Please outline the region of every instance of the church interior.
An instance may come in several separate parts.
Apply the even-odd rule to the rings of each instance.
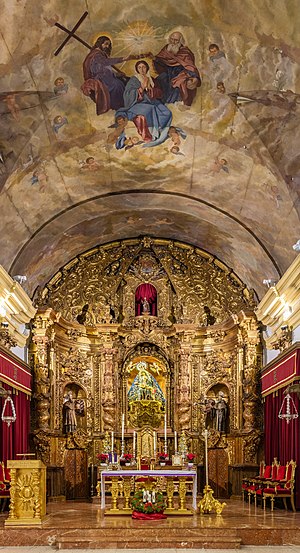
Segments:
[[[242,548],[246,545],[300,545],[300,432],[300,157],[300,18],[297,0],[248,0],[241,6],[240,0],[189,0],[185,2],[103,2],[50,0],[42,5],[35,0],[3,0],[0,27],[0,206],[0,546],[50,545],[58,549],[153,547],[153,535],[163,548]]]

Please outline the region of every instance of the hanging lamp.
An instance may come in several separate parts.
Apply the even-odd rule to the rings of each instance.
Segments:
[[[289,393],[287,393],[282,402],[282,403],[278,416],[280,419],[284,420],[289,424],[291,420],[298,418],[298,413],[293,399]]]
[[[5,400],[4,403],[1,416],[1,420],[6,423],[9,428],[11,423],[16,421],[16,413],[14,404],[12,398],[8,395]],[[11,414],[8,414],[9,404],[11,409]]]

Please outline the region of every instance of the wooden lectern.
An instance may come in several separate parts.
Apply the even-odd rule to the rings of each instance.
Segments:
[[[40,525],[45,517],[46,513],[46,466],[39,460],[8,460],[7,465],[10,470],[11,479],[10,498],[10,506],[9,515],[5,522],[5,526]]]

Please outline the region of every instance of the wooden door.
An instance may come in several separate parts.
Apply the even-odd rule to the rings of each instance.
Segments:
[[[81,499],[88,499],[88,485],[87,462],[87,453],[83,450],[71,449],[66,452],[65,459],[65,473],[66,495],[66,499],[72,500]]]
[[[229,498],[228,489],[228,457],[227,452],[223,449],[219,449],[208,449],[208,464],[209,484],[214,491],[214,498]]]

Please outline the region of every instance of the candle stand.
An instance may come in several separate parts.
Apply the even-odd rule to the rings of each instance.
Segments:
[[[213,497],[214,492],[208,483],[208,430],[206,429],[203,433],[204,438],[205,442],[205,472],[206,484],[203,491],[203,498],[199,501],[198,506],[200,510],[200,514],[208,514],[215,511],[217,515],[221,515],[223,509],[226,505],[225,501],[222,503]]]

